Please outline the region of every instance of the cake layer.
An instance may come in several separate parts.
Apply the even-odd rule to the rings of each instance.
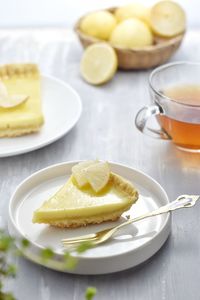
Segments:
[[[73,228],[82,227],[86,226],[90,224],[98,224],[109,221],[116,221],[120,217],[123,212],[122,210],[118,210],[120,211],[112,212],[114,213],[105,214],[97,216],[73,219],[66,219],[54,221],[46,222],[51,225],[62,228]],[[125,211],[128,210],[130,206],[126,209],[123,210]]]

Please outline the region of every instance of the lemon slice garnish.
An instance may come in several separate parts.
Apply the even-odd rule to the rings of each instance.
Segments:
[[[86,49],[83,55],[80,68],[81,68],[81,73],[83,77],[87,82],[91,84],[98,85],[102,84],[110,80],[114,75],[117,69],[118,62],[117,61],[117,57],[115,52],[113,48],[109,45],[105,43],[99,43],[91,45],[87,48]]]
[[[0,99],[7,98],[8,96],[8,92],[6,87],[4,83],[0,81]]]
[[[27,101],[29,97],[30,96],[24,95],[11,95],[10,97],[9,95],[7,99],[3,99],[3,100],[2,102],[0,98],[0,106],[5,108],[9,108],[17,106]]]
[[[88,181],[86,177],[85,178],[85,174],[84,170],[88,167],[97,163],[99,161],[89,160],[91,161],[87,161],[81,162],[77,164],[72,167],[72,173],[77,182],[79,187],[82,187],[88,183]]]
[[[7,108],[9,108],[17,106],[20,104],[21,104],[26,101],[29,97],[30,96],[24,95],[18,95],[20,94],[13,95],[9,95],[6,87],[1,81],[0,84],[0,107]]]
[[[101,191],[107,184],[109,180],[110,176],[110,171],[109,166],[107,162],[99,162],[99,163],[92,165],[88,167],[84,170],[85,176],[87,179],[87,180],[91,186],[94,191],[97,192]]]
[[[177,35],[185,31],[186,25],[186,18],[184,10],[180,7],[180,5],[175,2],[171,1],[161,1],[154,5],[151,10],[150,15],[150,22],[152,29],[155,33],[156,34],[163,37],[172,37]]]

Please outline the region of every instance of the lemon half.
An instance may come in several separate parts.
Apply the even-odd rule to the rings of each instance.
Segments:
[[[163,37],[172,37],[177,35],[185,31],[186,25],[186,18],[184,10],[180,7],[180,5],[175,2],[171,1],[160,1],[152,7],[150,14],[150,22],[152,29],[154,32],[156,34]]]
[[[114,50],[109,44],[105,43],[97,43],[87,47],[82,57],[80,68],[81,69],[81,73],[83,77],[87,82],[91,84],[98,85],[102,84],[110,80],[114,75],[117,69],[118,64],[117,57],[117,56]]]

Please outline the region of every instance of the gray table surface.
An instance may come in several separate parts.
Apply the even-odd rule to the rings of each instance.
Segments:
[[[18,184],[29,175],[38,170],[52,164],[72,160],[96,158],[118,162],[140,169],[153,177],[165,188],[171,201],[180,194],[187,193],[200,194],[200,154],[190,154],[179,151],[171,143],[152,139],[139,133],[133,125],[134,117],[139,108],[150,102],[148,91],[148,76],[151,71],[125,72],[119,71],[112,81],[101,87],[94,87],[87,84],[81,79],[79,72],[79,63],[82,51],[81,47],[70,31],[60,30],[48,30],[13,31],[0,31],[0,63],[23,61],[33,61],[39,64],[41,71],[57,77],[67,82],[79,92],[83,105],[83,113],[76,127],[62,139],[45,148],[33,152],[18,156],[0,159],[0,226],[6,226],[8,202],[11,195]],[[7,282],[6,287],[14,292],[17,298],[21,300],[58,300],[71,299],[75,300],[84,299],[84,290],[89,284],[98,288],[97,300],[116,299],[159,300],[200,299],[199,287],[200,277],[200,239],[199,235],[200,221],[200,204],[194,208],[178,212],[173,215],[171,236],[160,251],[147,262],[136,268],[114,274],[95,276],[79,276],[59,273],[34,264],[22,258],[15,258],[18,269],[18,275],[16,279],[12,279]],[[181,48],[172,60],[200,60],[200,32],[195,31],[188,33]]]

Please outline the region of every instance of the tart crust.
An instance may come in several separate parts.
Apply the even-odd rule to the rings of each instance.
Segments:
[[[38,68],[36,64],[30,64],[26,63],[28,64],[8,64],[0,67],[0,78],[1,80],[10,79],[15,77],[20,78],[18,77],[27,78],[31,78],[35,77],[38,78],[39,76],[39,72]]]
[[[37,132],[40,130],[41,126],[37,126],[39,127],[29,127],[21,129],[20,128],[16,129],[9,129],[9,128],[4,130],[0,130],[0,138],[5,137],[15,137],[23,135],[25,135]]]

